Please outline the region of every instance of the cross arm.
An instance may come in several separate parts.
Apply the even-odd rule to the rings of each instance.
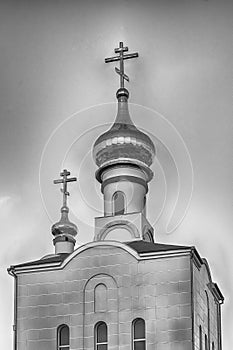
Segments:
[[[53,183],[56,184],[57,184],[69,182],[77,181],[77,178],[75,177],[71,178],[62,179],[54,180]]]
[[[116,56],[109,58],[105,58],[105,63],[107,63],[121,60],[122,59],[124,60],[138,57],[138,53],[133,53],[131,54],[127,54],[122,57],[118,56]]]
[[[77,181],[77,178],[75,177],[67,179],[66,178],[66,182],[70,182]]]
[[[55,184],[64,183],[64,180],[62,179],[57,179],[59,180],[54,180],[53,183]]]

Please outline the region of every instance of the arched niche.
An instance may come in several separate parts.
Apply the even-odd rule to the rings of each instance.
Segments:
[[[106,312],[108,309],[108,303],[107,288],[105,284],[104,283],[100,283],[96,285],[94,291],[94,312]]]
[[[124,242],[128,240],[132,240],[132,238],[140,238],[140,235],[137,227],[131,222],[127,220],[123,219],[120,219],[116,220],[112,221],[114,222],[110,222],[103,226],[99,233],[98,232],[97,240],[113,240],[120,241]],[[122,239],[119,238],[122,237]]]
[[[116,343],[110,338],[119,333],[118,300],[118,291],[117,284],[114,278],[107,274],[98,274],[91,277],[87,282],[84,287],[83,294],[84,292],[84,303],[83,326],[83,330],[84,334],[83,339],[83,349],[88,350],[93,350],[93,345],[95,341],[94,337],[95,333],[95,327],[98,322],[105,322],[108,326],[110,331],[109,334],[109,343]],[[117,344],[112,349],[118,350],[119,339]],[[101,293],[104,293],[104,300],[101,300]],[[111,324],[109,324],[109,319],[111,319]]]

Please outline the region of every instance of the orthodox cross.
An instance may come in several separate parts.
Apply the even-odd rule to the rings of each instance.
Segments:
[[[70,175],[70,172],[65,169],[60,173],[60,175],[62,178],[63,179],[54,180],[53,182],[54,184],[58,184],[62,183],[63,184],[63,188],[61,188],[61,192],[63,193],[63,206],[67,207],[67,196],[71,195],[70,194],[67,190],[67,183],[70,182],[77,181],[77,179],[76,177],[70,178],[67,177]]]
[[[114,52],[120,55],[108,58],[105,58],[105,63],[113,62],[116,61],[120,61],[120,68],[119,70],[116,66],[115,69],[116,73],[120,75],[120,87],[123,88],[124,88],[124,80],[125,80],[129,81],[129,77],[124,73],[124,60],[138,57],[138,53],[125,54],[123,53],[128,51],[128,47],[124,47],[123,42],[120,42],[119,44],[119,48],[115,48]]]

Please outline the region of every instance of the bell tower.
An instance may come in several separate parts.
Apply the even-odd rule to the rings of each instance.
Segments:
[[[125,80],[129,81],[129,77],[124,73],[124,60],[138,57],[138,53],[126,54],[128,47],[124,47],[123,43],[119,42],[119,48],[114,49],[117,56],[105,59],[105,63],[120,61],[120,69],[115,68],[116,73],[120,75],[120,87],[116,94],[118,105],[117,115],[114,123],[110,129],[99,137],[94,143],[93,152],[93,156],[98,168],[96,174],[96,178],[100,183],[104,201],[104,216],[95,219],[95,235],[94,240],[115,240],[119,241],[142,240],[153,242],[153,229],[146,218],[146,197],[148,190],[148,183],[153,177],[153,173],[150,167],[153,161],[155,154],[155,147],[150,137],[138,129],[134,124],[129,114],[128,105],[129,92],[124,85]]]

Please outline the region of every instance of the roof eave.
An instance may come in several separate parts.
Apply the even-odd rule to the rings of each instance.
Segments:
[[[140,257],[146,259],[146,258],[150,258],[150,259],[154,257],[154,258],[167,257],[174,256],[178,256],[189,255],[191,251],[191,249],[190,248],[186,249],[187,248],[183,249],[178,249],[163,251],[151,252],[139,253]]]

